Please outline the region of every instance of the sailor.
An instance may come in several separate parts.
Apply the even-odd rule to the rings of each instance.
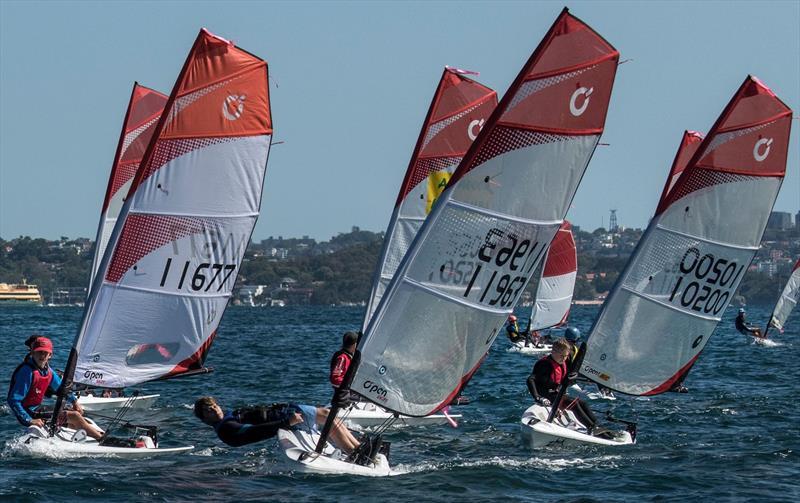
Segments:
[[[20,423],[24,426],[33,426],[44,427],[47,419],[53,415],[44,411],[40,407],[43,400],[46,395],[56,394],[62,382],[61,377],[50,368],[49,364],[53,351],[53,345],[50,339],[42,336],[35,335],[26,339],[26,344],[30,349],[29,353],[15,370],[12,375],[7,398],[7,402],[12,412]],[[74,394],[68,394],[67,402],[71,409],[62,411],[60,421],[65,421],[70,428],[84,430],[88,436],[97,439],[102,438],[102,432],[90,424],[83,416],[83,409]]]
[[[357,401],[357,397],[353,396],[348,389],[340,388],[354,356],[359,338],[359,333],[351,331],[347,331],[343,335],[341,348],[334,353],[330,362],[330,372],[329,379],[334,389],[334,395],[340,407],[346,407],[353,401]]]
[[[517,322],[517,318],[513,313],[508,317],[508,321],[506,327],[507,335],[509,339],[512,343],[516,343],[525,340],[525,336],[521,333]]]
[[[197,399],[194,406],[194,414],[204,423],[213,427],[220,440],[233,447],[238,447],[271,438],[277,435],[279,429],[300,429],[311,432],[316,432],[318,426],[324,425],[329,412],[327,408],[293,404],[273,404],[269,406],[256,406],[224,411],[215,398],[208,396]],[[331,431],[331,437],[338,448],[347,453],[351,453],[358,447],[359,443],[342,423],[336,420]]]
[[[751,326],[747,324],[745,319],[746,317],[745,308],[739,308],[737,316],[735,320],[735,328],[742,334],[760,338],[764,336],[763,335],[760,328]]]
[[[564,337],[553,342],[551,353],[536,362],[527,381],[527,387],[536,402],[545,407],[549,407],[556,398],[563,379],[573,380],[578,376],[568,371],[567,361],[571,351],[570,344]],[[597,425],[597,419],[587,405],[582,400],[564,395],[559,406],[560,409],[568,409],[572,411],[580,422],[586,427],[590,436]]]

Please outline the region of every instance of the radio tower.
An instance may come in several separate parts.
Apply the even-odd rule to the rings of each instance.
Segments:
[[[609,232],[615,233],[619,230],[617,222],[616,211],[618,210],[614,209],[611,209],[610,211]]]

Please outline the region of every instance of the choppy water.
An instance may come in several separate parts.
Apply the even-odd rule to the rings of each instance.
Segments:
[[[622,448],[554,448],[533,452],[521,444],[517,421],[530,402],[524,383],[535,357],[508,352],[508,341],[499,339],[466,391],[473,404],[456,409],[465,416],[457,430],[444,426],[398,429],[391,433],[393,465],[405,472],[402,476],[378,479],[294,473],[272,441],[237,449],[227,447],[192,416],[191,405],[199,395],[213,394],[229,405],[283,401],[324,404],[331,396],[326,374],[330,355],[338,346],[342,331],[360,326],[361,308],[297,308],[267,309],[229,308],[207,363],[216,368],[214,374],[147,385],[143,390],[162,394],[154,410],[131,414],[131,418],[161,425],[161,446],[197,445],[193,454],[139,461],[96,458],[42,460],[22,456],[12,441],[22,431],[5,405],[0,409],[0,499],[19,501],[75,501],[81,499],[131,501],[359,501],[363,500],[412,501],[677,501],[705,498],[709,501],[800,501],[800,416],[797,405],[800,319],[790,319],[786,333],[761,346],[734,331],[734,311],[730,309],[686,383],[690,394],[667,394],[649,399],[623,397],[614,402],[591,402],[597,413],[612,407],[616,416],[639,419],[638,444]],[[51,337],[56,345],[54,366],[63,367],[82,310],[70,308],[4,308],[0,310],[0,371],[7,379],[24,354],[24,339],[34,331]],[[585,332],[597,311],[596,307],[574,307],[571,320]],[[750,321],[765,320],[768,311],[754,308],[747,313]]]

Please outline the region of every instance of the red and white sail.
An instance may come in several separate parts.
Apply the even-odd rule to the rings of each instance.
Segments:
[[[671,169],[664,186],[660,200],[664,200],[670,192],[694,155],[704,138],[703,133],[688,130],[684,132],[680,145],[673,162]]]
[[[163,94],[135,83],[132,92],[119,140],[102,208],[96,239],[90,281],[90,290],[118,216],[130,187],[146,149],[150,142],[168,97]]]
[[[530,319],[529,330],[538,330],[563,325],[566,321],[570,310],[577,273],[577,252],[570,222],[565,220],[562,224],[548,249],[541,275],[537,288],[535,300]]]
[[[603,130],[619,55],[613,47],[565,9],[523,68],[468,151],[404,257],[373,316],[360,343],[361,359],[350,388],[368,399],[397,412],[413,416],[425,416],[447,405],[466,379],[473,374],[510,313],[561,224]],[[455,265],[463,260],[467,265],[462,274],[455,274]]]
[[[200,367],[223,314],[259,212],[263,183],[272,132],[266,62],[203,29],[196,39],[132,183],[93,286],[74,348],[77,358],[73,375],[76,382],[109,387],[128,386]]]
[[[605,386],[627,394],[650,395],[665,392],[690,368],[706,344],[735,292],[758,247],[785,173],[792,111],[756,78],[748,77],[742,85],[697,150],[674,186],[660,202],[655,215],[603,308],[587,340],[587,349],[580,370],[581,374]]]
[[[794,266],[791,274],[772,313],[768,324],[767,331],[772,327],[776,328],[783,334],[785,323],[800,298],[800,260],[798,260]]]
[[[365,329],[408,248],[469,147],[498,103],[495,91],[465,76],[462,71],[446,67],[439,82],[403,181],[385,237],[381,256],[368,303],[363,325]],[[453,264],[454,274],[463,274],[464,263]]]

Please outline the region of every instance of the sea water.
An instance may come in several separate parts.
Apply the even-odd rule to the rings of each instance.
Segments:
[[[127,419],[160,426],[160,442],[163,447],[193,444],[196,450],[189,454],[140,460],[106,458],[38,459],[26,456],[14,440],[23,432],[5,404],[0,409],[0,498],[13,501],[328,501],[587,501],[800,501],[800,414],[798,404],[800,352],[798,312],[787,322],[787,331],[765,345],[737,333],[732,325],[736,309],[730,308],[686,381],[689,394],[669,393],[649,398],[620,397],[615,401],[590,401],[599,418],[609,410],[617,417],[639,421],[637,445],[622,447],[552,447],[533,452],[520,441],[519,420],[523,411],[532,403],[524,383],[537,356],[508,352],[509,342],[500,336],[465,392],[472,404],[452,408],[464,416],[457,430],[448,426],[403,427],[390,432],[392,464],[402,475],[379,479],[300,473],[286,461],[273,440],[240,448],[228,447],[192,415],[192,404],[198,396],[214,395],[226,406],[292,401],[315,404],[327,404],[332,392],[327,380],[330,356],[340,345],[342,332],[359,328],[363,309],[304,307],[268,308],[230,307],[226,313],[206,364],[216,370],[211,374],[143,385],[143,392],[162,394],[155,406],[148,411],[131,411]],[[24,341],[32,332],[49,336],[55,344],[54,367],[63,368],[81,315],[79,308],[0,308],[0,372],[7,380],[26,352]],[[570,321],[586,333],[599,309],[575,305]],[[750,308],[747,319],[764,325],[768,309]]]

